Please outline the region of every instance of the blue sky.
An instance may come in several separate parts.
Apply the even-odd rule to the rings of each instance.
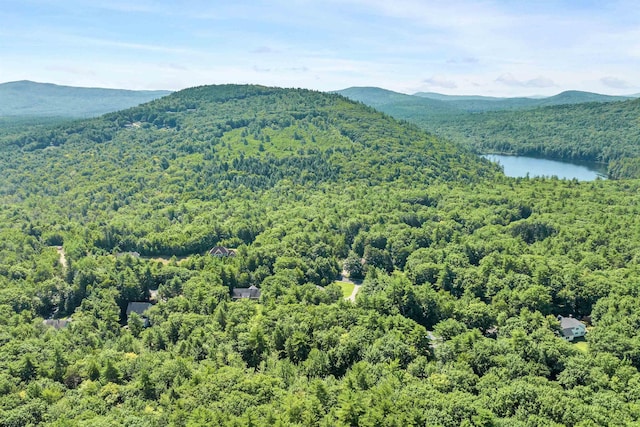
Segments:
[[[80,86],[175,90],[196,85],[226,83],[255,83],[275,86],[333,90],[354,86],[376,86],[406,93],[429,91],[452,94],[475,94],[501,96],[550,95],[571,89],[613,94],[640,93],[640,8],[635,1],[552,0],[436,1],[404,0],[274,0],[270,1],[136,0],[2,0],[0,11],[0,82],[28,80]]]

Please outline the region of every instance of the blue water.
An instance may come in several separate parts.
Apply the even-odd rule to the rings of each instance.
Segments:
[[[521,156],[512,156],[492,154],[482,155],[493,162],[497,163],[503,167],[505,175],[511,177],[548,177],[556,176],[561,179],[576,179],[579,181],[592,181],[598,178],[606,179],[605,166],[593,163],[574,163]]]

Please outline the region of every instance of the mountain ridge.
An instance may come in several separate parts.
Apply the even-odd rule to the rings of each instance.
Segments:
[[[476,95],[447,95],[431,92],[419,92],[412,95],[403,94],[376,87],[353,87],[335,91],[350,98],[381,109],[393,115],[396,109],[404,109],[408,104],[419,105],[423,108],[427,106],[441,112],[449,110],[454,111],[473,112],[528,109],[554,105],[578,104],[592,102],[612,102],[630,100],[633,96],[615,96],[575,90],[568,90],[552,96],[544,97],[492,97]],[[421,101],[417,99],[428,100],[433,102]]]
[[[67,86],[50,83],[43,83],[26,80],[0,83],[0,117],[59,117],[80,118],[91,117],[135,106],[168,95],[171,91],[157,90],[136,90]]]
[[[39,86],[52,88],[71,89],[76,89],[83,90],[87,89],[92,90],[96,90],[117,91],[121,92],[144,93],[162,92],[165,93],[173,93],[173,91],[158,89],[128,89],[113,87],[87,86],[77,86],[47,82],[42,82],[26,79],[19,80],[4,82],[0,83],[0,87],[5,86],[10,86],[17,87],[21,86],[25,87],[34,86]]]

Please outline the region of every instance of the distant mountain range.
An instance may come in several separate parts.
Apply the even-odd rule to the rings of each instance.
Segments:
[[[380,109],[393,115],[396,109],[403,110],[410,106],[414,108],[420,108],[423,112],[442,113],[450,113],[456,111],[472,112],[528,109],[546,106],[576,104],[594,102],[609,102],[629,100],[636,96],[615,96],[579,91],[566,91],[550,97],[535,98],[531,97],[523,97],[505,98],[481,96],[457,96],[428,92],[419,92],[413,95],[408,95],[374,87],[350,87],[336,92],[349,98],[366,104]]]
[[[374,87],[352,87],[335,92],[352,100],[364,103],[394,117],[406,120],[421,120],[427,117],[455,114],[462,112],[453,102],[412,95],[408,95]]]
[[[92,117],[132,107],[168,95],[171,91],[140,91],[117,89],[89,88],[66,86],[28,81],[17,81],[0,84],[0,117],[56,117],[77,118]],[[607,102],[628,100],[640,96],[640,94],[625,96],[614,96],[578,91],[567,91],[551,97],[523,97],[505,98],[473,95],[465,96],[448,95],[430,92],[419,92],[413,95],[404,94],[376,87],[352,87],[334,92],[378,109],[394,116],[405,117],[417,114],[422,117],[427,116],[460,112],[476,112],[526,109],[556,105],[575,104],[591,102]]]
[[[171,91],[139,91],[115,89],[91,88],[74,87],[28,81],[19,81],[0,84],[0,117],[72,117],[77,118],[98,116],[103,114],[128,108],[168,95]]]

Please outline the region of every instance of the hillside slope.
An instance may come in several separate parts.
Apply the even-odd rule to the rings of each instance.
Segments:
[[[407,120],[434,134],[445,138],[480,153],[493,152],[509,154],[529,155],[558,159],[600,162],[607,164],[609,178],[629,178],[640,177],[640,132],[637,122],[640,106],[640,100],[626,97],[613,97],[585,92],[567,91],[552,97],[536,99],[524,98],[487,99],[480,97],[451,97],[435,94],[421,94],[413,98],[423,97],[427,102],[421,103],[407,95],[391,96],[378,89],[365,88],[360,90],[349,89],[342,91],[346,96],[372,106],[398,119]]]
[[[88,213],[108,219],[111,211],[125,205],[145,210],[151,209],[148,201],[161,188],[170,193],[172,201],[187,200],[194,197],[212,200],[229,191],[263,191],[287,184],[317,187],[328,184],[347,186],[362,183],[372,186],[388,183],[470,181],[495,173],[496,169],[488,162],[424,133],[416,127],[400,124],[388,116],[339,96],[310,91],[277,89],[255,86],[219,86],[188,89],[144,105],[91,120],[62,125],[42,131],[19,133],[0,138],[2,167],[0,176],[6,184],[0,194],[8,196],[26,188],[32,200],[55,197],[50,210],[63,209],[65,215],[86,223]],[[146,254],[181,254],[199,252],[212,243],[205,226],[187,242],[161,243],[149,238],[150,226],[132,217],[132,222],[114,229],[105,249],[112,250],[117,243],[121,249],[136,251]],[[107,198],[90,196],[95,191],[101,194],[107,189]],[[50,171],[45,175],[33,174],[34,169]],[[70,211],[68,206],[83,206],[81,211]]]
[[[609,177],[616,178],[640,177],[640,128],[637,120],[640,115],[640,99],[618,102],[563,105],[520,111],[502,111],[415,120],[421,127],[479,152],[495,152],[538,156],[561,159],[595,161],[609,164]]]
[[[91,117],[131,107],[168,95],[170,91],[136,91],[116,89],[86,88],[65,86],[27,81],[19,81],[0,84],[0,116],[41,117]]]
[[[335,92],[355,101],[360,102],[373,107],[394,117],[406,120],[428,117],[438,115],[455,113],[459,110],[454,104],[440,100],[398,93],[384,89],[373,87],[353,87],[341,90]]]

